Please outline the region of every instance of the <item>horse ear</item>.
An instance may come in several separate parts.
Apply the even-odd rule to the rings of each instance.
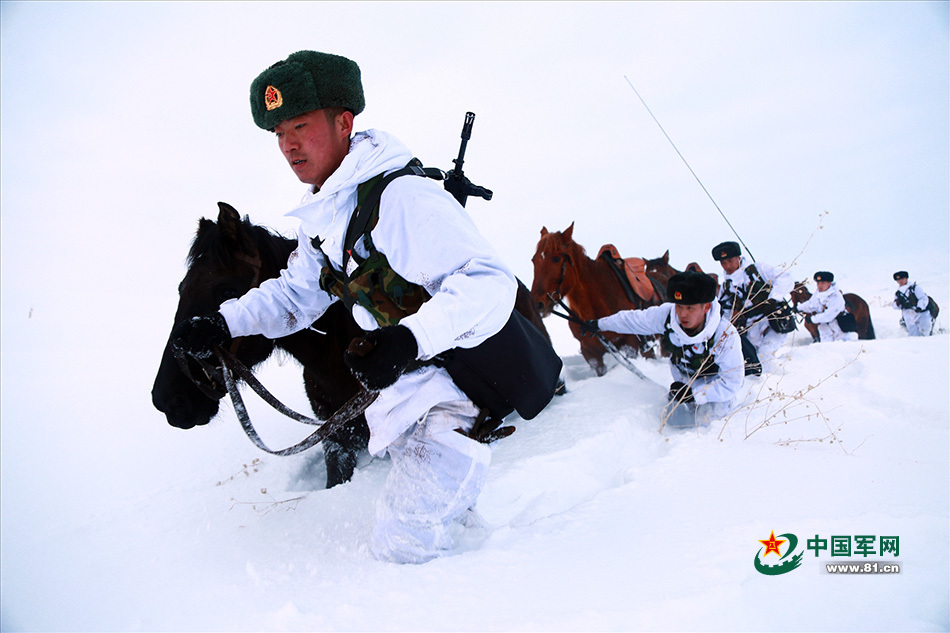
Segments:
[[[569,240],[572,239],[572,234],[574,226],[574,222],[572,221],[571,225],[561,234],[565,237],[564,238]]]
[[[541,236],[543,237],[547,235],[549,233],[546,227],[542,226],[541,232]]]
[[[233,240],[236,244],[241,244],[242,240],[240,239],[241,229],[240,215],[232,206],[224,202],[218,202],[219,211],[218,220],[219,229],[224,237]]]
[[[669,250],[667,249],[662,258],[661,258],[665,264],[668,264],[669,260]]]
[[[219,212],[218,221],[240,221],[240,214],[229,204],[225,202],[218,202]]]

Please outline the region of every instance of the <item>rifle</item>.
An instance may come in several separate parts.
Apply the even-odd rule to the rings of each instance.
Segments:
[[[458,158],[452,160],[456,167],[445,174],[444,188],[464,207],[469,196],[479,196],[487,201],[491,200],[493,194],[491,190],[473,184],[463,173],[464,156],[468,140],[470,140],[475,114],[471,112],[466,112],[461,135],[461,143]]]

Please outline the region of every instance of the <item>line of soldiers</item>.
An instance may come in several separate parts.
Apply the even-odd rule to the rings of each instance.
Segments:
[[[583,333],[596,336],[602,331],[641,335],[660,335],[660,344],[669,357],[674,381],[670,387],[664,414],[665,423],[673,427],[707,426],[712,420],[725,417],[735,409],[737,396],[746,376],[756,376],[769,370],[789,333],[796,329],[795,313],[786,300],[796,284],[790,275],[782,269],[744,258],[737,242],[723,242],[712,250],[713,259],[719,262],[724,273],[718,287],[713,276],[700,272],[685,272],[674,275],[668,282],[668,303],[641,310],[625,310],[609,316],[585,322],[580,328]],[[799,313],[808,315],[818,326],[821,341],[849,340],[857,336],[840,328],[837,317],[845,311],[845,300],[830,271],[819,271],[814,276],[819,292],[796,307]],[[900,271],[893,276],[900,286],[893,305],[903,310],[903,321],[912,337],[931,333],[932,323],[928,297],[917,284],[908,284],[908,272]]]

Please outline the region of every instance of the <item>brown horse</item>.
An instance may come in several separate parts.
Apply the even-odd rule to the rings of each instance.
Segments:
[[[669,263],[669,249],[661,257],[652,259],[644,258],[646,269],[646,274],[660,282],[665,287],[672,276],[681,272],[673,267]],[[704,272],[701,267],[697,262],[691,262],[686,266],[685,270],[689,272]],[[718,281],[718,275],[714,273],[707,273],[712,277]]]
[[[550,232],[544,227],[533,259],[534,277],[531,294],[542,316],[549,315],[557,301],[564,300],[582,320],[596,319],[629,309],[641,309],[661,303],[663,299],[656,290],[647,300],[635,295],[635,301],[628,298],[610,264],[603,257],[595,260],[588,257],[584,248],[572,239],[574,223],[563,232]],[[598,338],[581,335],[579,324],[570,322],[571,332],[580,343],[582,355],[599,377],[607,371],[602,358],[607,350]],[[647,350],[647,341],[637,336],[605,332],[604,336],[616,347],[634,355],[642,352],[646,356],[652,356],[652,350]]]
[[[658,258],[650,259],[644,258],[646,266],[646,274],[657,280],[665,288],[671,276],[682,272],[672,267],[669,263],[669,249],[664,254],[664,255]]]
[[[857,331],[859,340],[868,340],[876,338],[867,303],[858,295],[851,293],[845,293],[844,298],[847,310],[854,316],[857,323]],[[790,294],[793,306],[797,306],[811,298],[811,293],[806,287],[804,282],[796,282],[794,288]],[[810,316],[805,318],[804,325],[811,335],[814,342],[819,342],[818,326],[812,322]]]

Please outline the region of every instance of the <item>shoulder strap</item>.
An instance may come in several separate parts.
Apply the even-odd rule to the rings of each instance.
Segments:
[[[367,232],[370,223],[378,207],[382,192],[389,183],[396,178],[406,175],[414,175],[427,177],[443,181],[444,175],[441,170],[434,168],[424,168],[418,158],[412,158],[405,167],[384,176],[381,174],[360,185],[358,189],[358,200],[357,207],[349,223],[344,240],[343,265],[343,271],[347,269],[348,261],[352,255],[352,249],[360,237]],[[364,197],[363,191],[367,192]]]

